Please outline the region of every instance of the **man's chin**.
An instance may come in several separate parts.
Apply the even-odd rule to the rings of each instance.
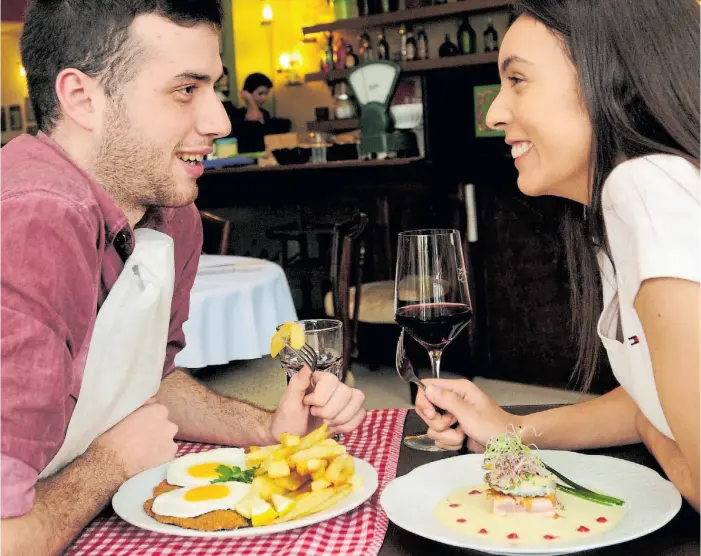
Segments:
[[[169,208],[176,208],[186,206],[194,202],[198,194],[198,186],[196,180],[188,180],[188,182],[180,182],[173,193],[173,195],[162,205]]]

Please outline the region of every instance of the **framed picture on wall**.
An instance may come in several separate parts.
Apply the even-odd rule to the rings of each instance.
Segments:
[[[10,130],[13,131],[21,130],[23,127],[21,108],[19,105],[13,105],[9,107],[9,116]]]
[[[5,107],[2,107],[1,116],[1,132],[5,132],[7,131],[7,127],[6,112]]]
[[[473,93],[475,113],[475,131],[476,137],[493,137],[504,136],[504,132],[499,130],[492,130],[486,124],[486,119],[487,113],[492,103],[500,91],[500,84],[494,84],[496,85],[476,86]]]
[[[32,104],[29,98],[25,98],[25,121],[28,123],[32,123],[36,121],[36,119],[32,105]]]

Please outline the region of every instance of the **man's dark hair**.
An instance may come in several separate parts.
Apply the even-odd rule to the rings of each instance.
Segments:
[[[107,95],[114,95],[122,84],[133,78],[140,51],[129,35],[129,27],[137,16],[147,14],[158,14],[181,26],[193,26],[199,23],[208,23],[221,29],[222,12],[219,0],[32,0],[28,6],[21,41],[22,62],[27,74],[28,87],[38,126],[47,132],[55,126],[60,116],[60,106],[55,90],[57,75],[66,68],[74,68],[101,81]]]
[[[269,89],[273,87],[273,83],[268,77],[261,73],[253,73],[248,76],[245,80],[243,85],[243,89],[251,93],[252,93],[259,87],[265,87]]]

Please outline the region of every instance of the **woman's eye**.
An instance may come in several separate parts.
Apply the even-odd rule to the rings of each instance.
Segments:
[[[523,81],[521,78],[513,76],[508,77],[508,78],[510,82],[511,80],[512,86],[513,86],[517,85]]]

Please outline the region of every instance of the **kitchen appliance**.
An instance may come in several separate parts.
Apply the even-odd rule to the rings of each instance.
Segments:
[[[383,60],[363,63],[350,71],[348,78],[349,84],[360,107],[360,156],[374,154],[381,155],[389,153],[395,153],[403,148],[402,139],[403,135],[392,134],[394,126],[388,111],[398,80],[400,72],[400,65],[390,61]]]

